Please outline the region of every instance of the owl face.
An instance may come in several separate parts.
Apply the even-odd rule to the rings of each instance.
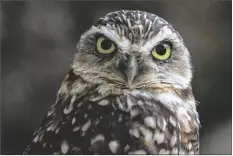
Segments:
[[[77,47],[78,52],[75,57],[72,67],[77,74],[82,76],[86,81],[89,81],[95,84],[105,84],[127,89],[139,89],[154,88],[160,85],[168,85],[179,88],[186,88],[190,83],[192,75],[189,52],[185,46],[181,37],[168,22],[157,16],[146,12],[138,11],[121,10],[116,12],[110,13],[100,19],[86,32],[82,36]]]

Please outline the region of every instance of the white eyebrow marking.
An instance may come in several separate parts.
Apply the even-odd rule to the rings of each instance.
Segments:
[[[147,50],[145,51],[150,51],[156,44],[162,40],[163,40],[167,37],[176,39],[177,38],[168,26],[163,26],[165,27],[162,27],[158,33],[152,38],[147,41],[143,47],[143,49]]]

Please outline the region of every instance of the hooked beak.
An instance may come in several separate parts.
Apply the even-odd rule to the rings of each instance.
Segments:
[[[128,82],[129,86],[130,84],[131,86],[134,79],[137,75],[138,71],[138,64],[136,59],[135,56],[128,54],[124,54],[126,55],[122,56],[121,60],[120,60],[118,68],[120,72],[124,75],[124,79]]]

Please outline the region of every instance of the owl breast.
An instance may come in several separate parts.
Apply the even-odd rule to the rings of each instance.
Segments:
[[[158,101],[152,96],[144,92],[133,93],[129,92],[124,94],[118,95],[99,96],[96,92],[90,92],[89,96],[78,98],[75,96],[71,96],[62,102],[63,106],[60,110],[56,110],[53,114],[47,116],[48,123],[44,120],[45,124],[41,126],[47,128],[39,130],[31,146],[28,150],[28,154],[34,154],[39,152],[45,154],[168,154],[189,153],[195,153],[195,149],[189,138],[186,143],[181,144],[183,138],[181,127],[182,129],[178,116]]]
[[[91,135],[90,140],[100,135],[103,139],[99,142],[95,143],[91,141],[88,147],[90,146],[93,153],[103,154],[108,151],[112,154],[155,154],[160,153],[166,154],[170,153],[177,154],[179,149],[179,135],[178,126],[179,126],[177,117],[160,103],[145,93],[137,93],[136,96],[130,92],[122,95],[113,95],[102,98],[98,98],[93,95],[85,102],[83,104],[81,109],[83,109],[77,117],[80,120],[84,121],[88,118],[93,121],[90,128],[86,133]],[[86,117],[86,119],[82,120],[81,117]],[[101,153],[100,149],[104,150]],[[114,144],[116,146],[110,146]],[[82,122],[79,121],[78,124]]]

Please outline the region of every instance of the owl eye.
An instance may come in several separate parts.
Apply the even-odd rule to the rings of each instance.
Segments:
[[[170,57],[171,53],[171,46],[167,43],[161,43],[157,45],[156,45],[153,49],[151,53],[153,57],[154,58],[158,60],[166,60]]]
[[[98,39],[97,37],[96,46],[96,51],[101,54],[109,54],[113,53],[116,49],[116,47],[114,43],[110,40],[104,37],[99,37]]]

